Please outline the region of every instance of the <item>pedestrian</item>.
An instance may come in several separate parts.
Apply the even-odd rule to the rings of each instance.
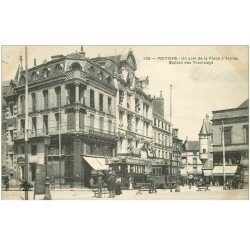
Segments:
[[[6,192],[9,188],[9,176],[7,173],[4,179],[5,190]]]
[[[184,177],[181,177],[181,184],[184,188],[185,182],[185,181]]]
[[[188,178],[188,184],[190,190],[191,188],[191,187],[193,184],[193,175],[189,175]]]
[[[108,179],[108,186],[109,194],[109,198],[111,198],[115,197],[115,186],[116,178],[114,173],[111,173]]]
[[[116,186],[115,190],[115,194],[117,195],[121,195],[122,194],[121,187],[121,178],[119,175],[116,179],[116,181],[115,186]]]
[[[155,180],[151,175],[150,182],[150,186],[149,193],[157,193],[155,181]],[[158,179],[158,176],[156,176],[156,179]]]
[[[236,177],[235,180],[235,189],[238,189],[239,187],[239,177]]]
[[[203,178],[201,177],[200,176],[199,184],[200,186],[204,186],[205,184],[205,182]]]
[[[89,181],[89,184],[91,188],[92,188],[94,184],[94,180],[92,175]]]
[[[134,181],[132,176],[130,174],[129,179],[129,190],[133,190],[133,185]]]
[[[104,174],[100,173],[99,172],[97,180],[98,194],[98,198],[102,198],[102,190],[103,184],[104,184],[102,175]]]

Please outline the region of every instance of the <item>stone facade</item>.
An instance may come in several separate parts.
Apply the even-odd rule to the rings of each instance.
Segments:
[[[241,165],[244,170],[244,182],[248,184],[249,164],[249,109],[248,100],[241,105],[237,108],[223,110],[213,111],[213,115],[212,119],[213,125],[213,161],[214,165],[222,165],[223,161],[222,132],[224,129],[225,147],[225,159],[226,165]]]
[[[99,57],[88,59],[83,51],[65,56],[61,55],[52,56],[50,61],[45,61],[38,66],[34,60],[34,66],[28,69],[27,76],[21,61],[15,79],[11,80],[11,91],[4,94],[5,105],[3,112],[6,117],[6,127],[4,135],[5,143],[1,146],[8,147],[6,155],[8,170],[12,169],[15,179],[24,177],[25,114],[25,90],[26,78],[28,83],[28,111],[29,115],[28,124],[28,138],[29,180],[34,181],[37,164],[45,165],[45,154],[44,137],[49,136],[51,140],[48,155],[49,174],[53,175],[56,183],[60,182],[64,185],[77,186],[88,186],[92,169],[86,159],[88,157],[98,158],[108,164],[109,160],[128,162],[128,172],[131,166],[136,171],[142,172],[143,166],[150,166],[150,159],[156,158],[169,160],[169,151],[170,125],[164,118],[164,102],[161,97],[159,110],[160,114],[153,112],[153,99],[148,92],[149,78],[145,77],[141,78],[136,75],[137,65],[132,51],[120,56]],[[181,141],[175,134],[173,141],[179,145]],[[59,137],[61,141],[61,155],[59,151]],[[174,152],[179,152],[178,146],[176,146]],[[159,104],[159,99],[155,101]]]
[[[80,52],[64,56],[53,57],[51,61],[29,68],[27,76],[21,65],[18,76],[13,82],[13,91],[4,97],[10,110],[13,104],[17,112],[7,118],[7,123],[9,123],[7,141],[9,145],[15,145],[14,159],[11,165],[16,169],[16,176],[23,177],[23,168],[18,165],[17,159],[24,157],[25,99],[24,93],[26,77],[28,77],[29,89],[29,128],[28,132],[29,142],[29,156],[30,169],[29,173],[30,181],[34,179],[32,173],[32,164],[44,164],[44,147],[43,138],[47,135],[51,136],[51,141],[49,149],[49,165],[53,165],[52,171],[55,179],[61,178],[63,184],[77,184],[85,185],[88,181],[90,173],[85,171],[84,166],[83,156],[88,155],[102,156],[103,157],[116,155],[117,140],[116,133],[116,119],[115,115],[116,105],[116,94],[117,90],[114,84],[113,74],[98,64],[86,58],[84,52]],[[59,122],[61,127],[62,153],[62,168],[59,173]]]
[[[198,175],[202,174],[202,163],[199,157],[199,141],[190,141],[187,137],[185,141],[183,144],[183,149],[181,154],[182,162],[182,168],[187,175]]]
[[[153,146],[154,155],[156,158],[169,160],[170,152],[170,124],[164,117],[164,100],[161,93],[159,99],[158,97],[154,97],[153,102],[153,130],[154,148]]]

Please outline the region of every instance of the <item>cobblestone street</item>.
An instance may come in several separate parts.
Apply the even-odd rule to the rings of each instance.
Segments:
[[[186,185],[185,187],[181,187],[181,192],[175,192],[174,188],[172,193],[169,189],[164,190],[158,189],[156,194],[150,194],[145,191],[141,194],[137,194],[137,190],[123,190],[123,194],[115,197],[116,198],[108,198],[108,194],[104,194],[102,198],[95,198],[93,192],[89,189],[55,189],[51,191],[51,195],[53,200],[101,200],[105,199],[110,200],[166,200],[245,200],[249,199],[248,189],[228,190],[222,190],[222,187],[210,187],[210,191],[197,191],[197,187],[193,187],[190,190]],[[24,191],[11,190],[9,191],[2,191],[2,200],[24,200]],[[35,200],[43,200],[43,195],[37,195]],[[33,191],[29,191],[29,199],[32,200],[33,198]]]

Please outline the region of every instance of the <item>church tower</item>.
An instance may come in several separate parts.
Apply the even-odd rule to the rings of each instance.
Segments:
[[[203,124],[200,131],[199,136],[199,157],[203,164],[208,160],[209,148],[208,136],[208,132],[206,128],[205,119],[203,120]]]

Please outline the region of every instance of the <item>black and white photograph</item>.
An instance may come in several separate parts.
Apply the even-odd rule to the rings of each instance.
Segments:
[[[2,46],[2,199],[63,200],[107,199],[141,200],[170,199],[185,200],[222,199],[248,199],[249,185],[249,122],[248,75],[248,46],[82,46],[30,46]]]
[[[83,0],[61,1],[11,1],[0,1],[1,115],[0,241],[1,249],[72,250],[76,249],[119,250],[225,250],[247,249],[249,244],[250,207],[249,196],[249,29],[250,18],[248,1],[243,0],[233,1],[165,0],[147,1]]]

